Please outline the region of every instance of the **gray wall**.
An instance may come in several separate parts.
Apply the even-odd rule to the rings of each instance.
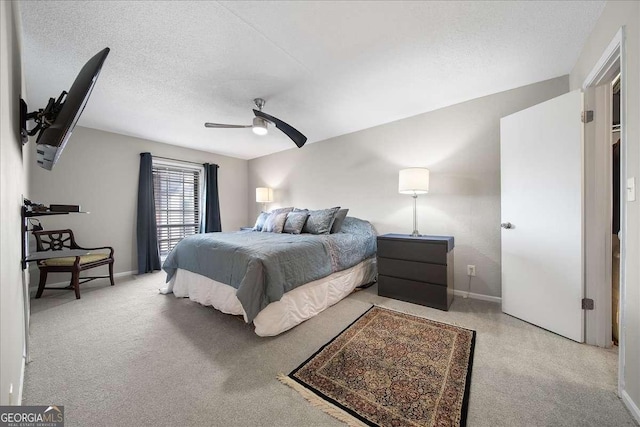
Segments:
[[[636,177],[636,187],[640,182],[640,69],[640,2],[631,2],[609,1],[587,41],[575,66],[570,75],[571,89],[579,89],[621,26],[626,26],[626,71],[626,96],[627,121],[626,125],[627,137],[627,177]],[[636,419],[640,418],[640,351],[640,285],[640,212],[639,201],[627,203],[626,274],[625,291],[626,295],[624,311],[626,327],[621,331],[625,340],[623,374],[625,379],[622,387],[627,395],[636,405],[635,413]]]
[[[467,264],[477,265],[477,275],[471,282],[471,292],[497,297],[501,296],[500,207],[500,169],[499,122],[500,118],[567,92],[570,80],[565,76],[478,99],[354,133],[255,159],[249,161],[249,206],[253,223],[261,207],[254,199],[254,187],[267,186],[274,188],[274,201],[269,208],[286,205],[315,209],[336,206],[348,207],[351,215],[371,221],[380,234],[392,232],[407,233],[412,232],[412,198],[398,193],[398,170],[407,167],[428,167],[431,172],[430,193],[418,198],[418,229],[423,234],[449,234],[455,236],[455,288],[466,291],[470,283],[465,270]]]
[[[136,224],[139,160],[139,153],[148,151],[155,155],[202,163],[206,162],[219,164],[220,168],[218,172],[221,213],[223,231],[232,231],[247,223],[246,195],[248,191],[247,182],[247,161],[93,129],[77,127],[58,162],[51,172],[43,169],[32,162],[28,164],[30,180],[30,193],[32,200],[44,203],[79,204],[83,210],[89,211],[90,215],[74,214],[40,218],[45,229],[72,228],[80,245],[87,246],[113,246],[115,250],[115,272],[125,272],[137,270],[136,250]],[[29,150],[35,150],[35,144],[30,144]],[[59,277],[53,277],[50,282],[58,281]],[[35,273],[34,282],[39,277]]]
[[[22,157],[22,146],[18,136],[19,112],[17,106],[21,88],[21,75],[19,43],[13,18],[13,2],[0,2],[0,177],[0,371],[0,405],[7,405],[9,401],[9,389],[13,385],[12,404],[19,404],[21,391],[23,354],[25,341],[23,285],[25,278],[21,266],[21,218],[20,211],[25,184],[25,178]]]

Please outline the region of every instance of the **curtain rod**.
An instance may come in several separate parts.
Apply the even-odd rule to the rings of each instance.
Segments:
[[[196,165],[203,166],[203,163],[199,163],[195,162],[182,160],[173,158],[164,157],[160,156],[152,155],[153,158],[175,161],[179,162],[192,164]],[[218,167],[220,166],[216,164]]]

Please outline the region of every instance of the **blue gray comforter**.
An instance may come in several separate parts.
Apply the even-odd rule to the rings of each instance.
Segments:
[[[236,295],[243,307],[250,323],[269,303],[280,300],[285,293],[296,287],[351,267],[374,255],[376,251],[376,234],[370,222],[347,216],[343,224],[341,232],[328,235],[316,235],[304,234],[298,235],[256,232],[210,233],[189,236],[178,243],[165,260],[162,268],[167,274],[168,283],[178,268],[190,271],[231,286],[237,289]]]

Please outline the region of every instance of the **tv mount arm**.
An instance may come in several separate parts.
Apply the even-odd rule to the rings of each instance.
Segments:
[[[63,91],[57,99],[53,98],[50,98],[45,108],[27,114],[27,103],[22,99],[20,99],[20,129],[22,144],[26,144],[28,141],[28,136],[34,136],[39,132],[51,126],[62,109],[66,100],[67,92]],[[28,130],[26,124],[28,120],[34,120],[37,125],[30,130]]]

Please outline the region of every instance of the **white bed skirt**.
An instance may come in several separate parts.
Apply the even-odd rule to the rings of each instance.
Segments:
[[[278,301],[271,303],[260,312],[253,321],[255,328],[255,333],[260,336],[273,336],[281,333],[316,315],[347,296],[357,287],[374,281],[377,274],[376,258],[372,257],[349,269],[334,273],[326,277],[298,287],[288,292]],[[159,289],[161,293],[172,293],[177,297],[188,297],[192,300],[206,306],[212,306],[224,313],[243,316],[246,322],[247,318],[242,306],[236,295],[236,289],[230,286],[186,270],[178,269],[166,288]]]

